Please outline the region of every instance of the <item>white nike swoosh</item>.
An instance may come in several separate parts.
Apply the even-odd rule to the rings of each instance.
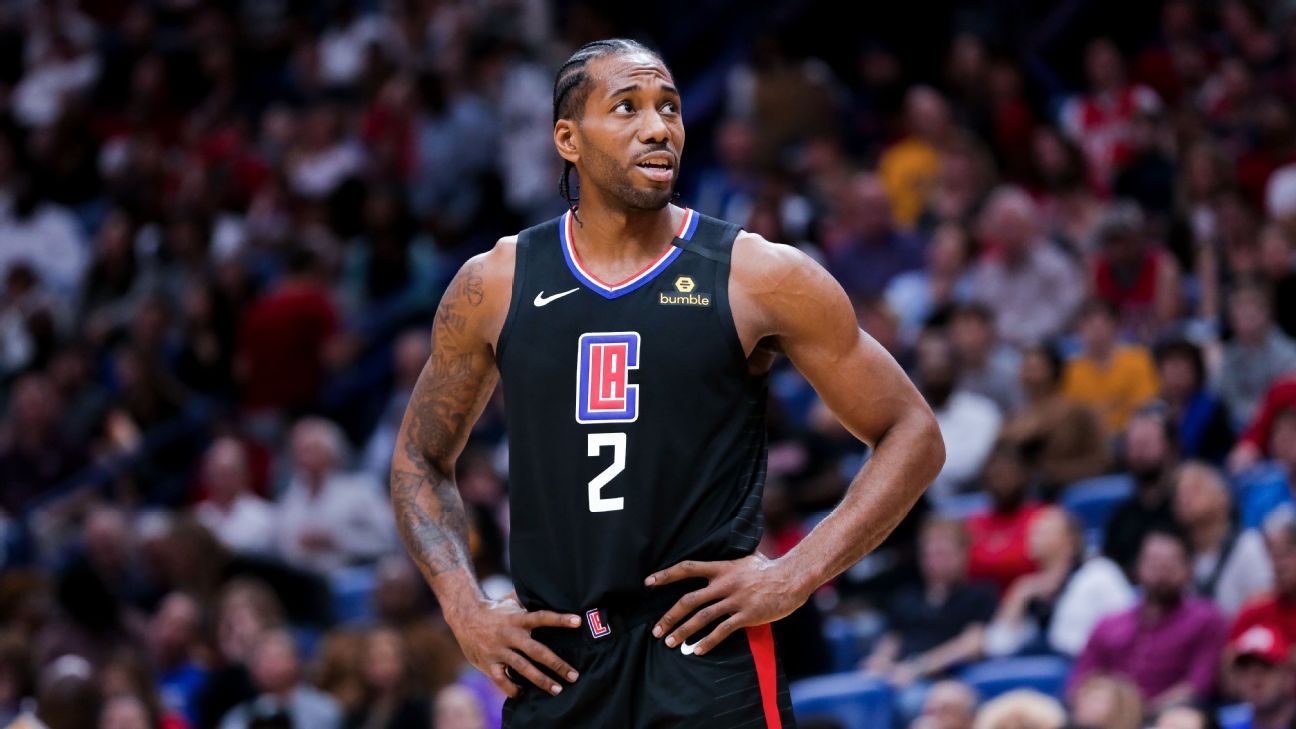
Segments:
[[[682,641],[680,647],[681,652],[685,655],[693,655],[697,645],[702,641],[700,640],[690,645],[686,641]]]
[[[541,307],[555,300],[579,290],[579,286],[564,292],[559,293],[546,298],[544,295],[543,291],[540,291],[535,298],[533,303],[537,307]]]

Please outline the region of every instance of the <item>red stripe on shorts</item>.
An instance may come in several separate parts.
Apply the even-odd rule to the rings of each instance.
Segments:
[[[754,661],[765,715],[767,729],[782,729],[777,698],[777,671],[774,644],[771,627],[768,623],[762,625],[745,628]]]

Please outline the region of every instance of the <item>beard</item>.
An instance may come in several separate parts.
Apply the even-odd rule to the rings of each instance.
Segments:
[[[638,168],[633,165],[623,166],[617,160],[591,145],[585,149],[586,167],[590,180],[612,200],[631,210],[654,211],[666,207],[674,197],[676,185],[678,181],[678,165],[674,170],[675,174],[668,188],[644,188],[634,185],[631,178]]]

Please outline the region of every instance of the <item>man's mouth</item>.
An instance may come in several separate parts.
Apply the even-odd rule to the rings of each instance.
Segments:
[[[655,181],[668,182],[672,179],[674,166],[672,161],[667,156],[653,156],[636,164],[636,166],[643,171],[646,176]]]

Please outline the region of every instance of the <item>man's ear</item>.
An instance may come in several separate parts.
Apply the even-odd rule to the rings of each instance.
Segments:
[[[579,156],[575,121],[567,119],[560,119],[554,126],[554,142],[559,155],[565,160],[574,164],[578,162]]]

